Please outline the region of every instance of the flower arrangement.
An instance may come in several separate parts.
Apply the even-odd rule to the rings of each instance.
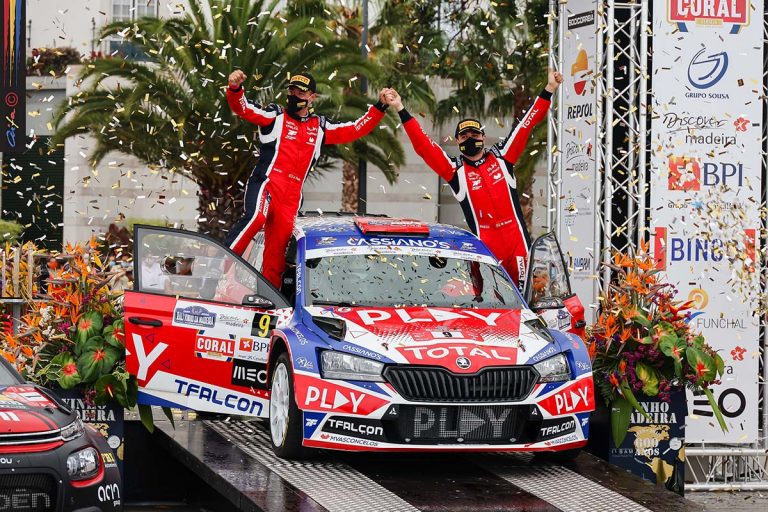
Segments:
[[[67,245],[64,253],[57,258],[57,263],[48,266],[47,293],[27,301],[26,313],[22,316],[18,334],[4,333],[0,342],[0,354],[16,365],[25,377],[43,385],[56,384],[65,390],[78,386],[84,388],[85,398],[101,404],[113,399],[126,408],[136,405],[137,381],[125,369],[124,329],[120,296],[111,292],[109,284],[114,276],[101,256],[96,240],[92,239],[88,244]]]
[[[596,323],[589,328],[588,348],[592,357],[595,383],[602,397],[611,407],[611,424],[614,441],[618,447],[626,434],[633,408],[650,420],[634,394],[641,392],[647,396],[670,402],[670,391],[685,387],[705,394],[722,429],[727,432],[726,424],[709,387],[717,383],[724,371],[724,360],[707,344],[703,336],[692,331],[688,322],[690,303],[675,301],[676,290],[672,285],[662,282],[646,243],[642,243],[639,253],[630,255],[615,252],[612,263],[606,265],[615,272],[616,280],[600,298],[601,311]]]

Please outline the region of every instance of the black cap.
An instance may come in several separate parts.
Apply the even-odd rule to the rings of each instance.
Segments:
[[[317,91],[315,78],[314,80],[311,74],[304,72],[292,75],[288,83],[287,87],[294,86],[304,91],[310,91],[314,93],[318,92]]]
[[[484,130],[479,120],[472,118],[467,118],[462,120],[457,124],[455,132],[455,137],[458,137],[459,134],[472,130],[484,134]]]

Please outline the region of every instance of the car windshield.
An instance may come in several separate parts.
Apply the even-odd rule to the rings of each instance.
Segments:
[[[513,285],[499,267],[488,263],[447,257],[406,254],[354,254],[338,256],[328,256],[308,259],[306,263],[308,280],[306,305],[377,306],[389,306],[393,307],[414,306],[508,309],[518,309],[523,307],[522,302]]]

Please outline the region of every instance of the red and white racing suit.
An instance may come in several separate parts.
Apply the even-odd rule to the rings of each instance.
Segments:
[[[471,161],[464,157],[449,157],[439,145],[429,138],[416,120],[404,109],[399,112],[400,118],[416,152],[431,168],[447,181],[461,206],[470,230],[479,237],[498,259],[518,286],[522,289],[526,277],[527,261],[531,240],[525,224],[517,192],[513,166],[524,149],[533,127],[545,118],[551,99],[551,94],[544,89],[507,138],[491,147],[479,161]]]
[[[312,114],[306,117],[293,117],[275,104],[264,107],[247,102],[241,85],[238,89],[227,88],[227,100],[233,112],[240,117],[259,126],[259,135],[261,144],[259,159],[246,185],[244,206],[245,214],[230,230],[226,242],[235,253],[242,254],[256,234],[265,227],[265,244],[262,274],[279,289],[281,277],[285,267],[285,251],[293,230],[294,221],[301,202],[301,190],[306,177],[319,158],[323,144],[344,144],[369,134],[384,116],[386,107],[380,102],[370,108],[365,115],[353,122],[335,123],[322,116]]]

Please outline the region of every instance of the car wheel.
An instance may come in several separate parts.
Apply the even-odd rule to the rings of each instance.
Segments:
[[[302,428],[302,414],[295,402],[292,366],[287,353],[283,353],[276,359],[275,368],[272,375],[270,391],[269,422],[271,443],[274,453],[280,458],[299,458],[306,457],[310,451],[302,446],[303,433]]]
[[[543,460],[559,463],[563,463],[571,461],[575,459],[582,451],[581,447],[574,449],[566,450],[555,452],[542,452],[539,454]]]

